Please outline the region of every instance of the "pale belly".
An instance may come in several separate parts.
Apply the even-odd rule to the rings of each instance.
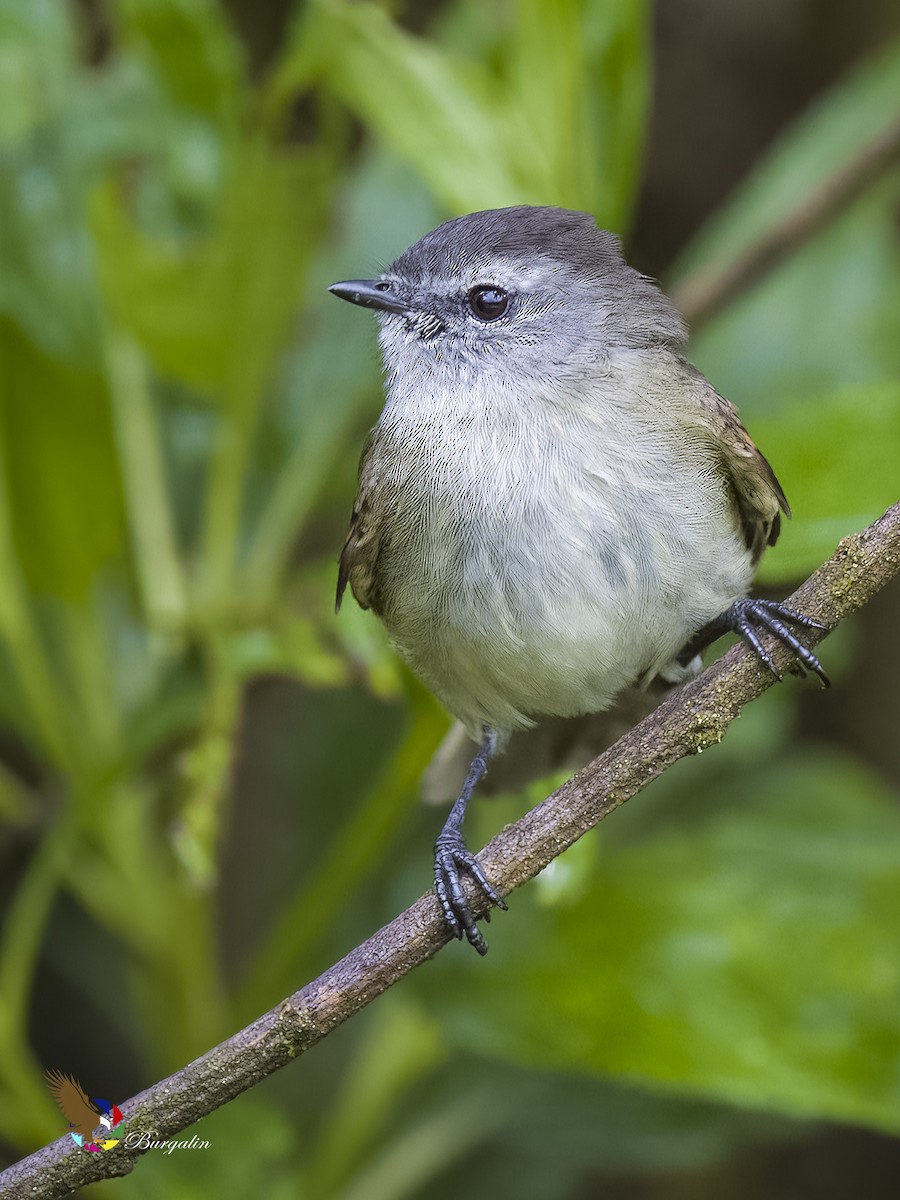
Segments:
[[[383,617],[401,654],[451,712],[477,737],[484,725],[503,733],[547,715],[570,716],[606,709],[623,688],[650,678],[670,665],[695,631],[747,591],[752,573],[750,557],[738,533],[723,484],[700,467],[664,463],[665,468],[632,484],[598,482],[594,475],[546,475],[540,485],[497,486],[461,500],[459,490],[424,498],[404,521],[405,536],[386,548],[392,577],[403,582],[392,590]]]

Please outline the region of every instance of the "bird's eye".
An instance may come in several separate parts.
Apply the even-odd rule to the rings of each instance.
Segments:
[[[509,295],[504,289],[491,285],[477,285],[470,290],[467,297],[469,306],[474,316],[485,322],[493,321],[504,315],[508,308],[510,299]]]

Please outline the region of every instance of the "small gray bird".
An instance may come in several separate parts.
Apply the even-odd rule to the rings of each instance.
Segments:
[[[385,407],[362,452],[357,497],[340,563],[337,605],[349,583],[359,604],[382,618],[400,654],[480,745],[435,847],[435,888],[449,927],[483,954],[487,948],[460,881],[467,871],[493,905],[507,907],[466,846],[461,830],[470,794],[509,734],[545,716],[567,717],[606,710],[624,688],[658,676],[677,682],[697,672],[699,651],[729,630],[739,633],[776,675],[762,637],[773,634],[828,685],[820,663],[790,627],[823,627],[784,605],[746,597],[759,556],[776,540],[787,501],[769,464],[746,433],[734,409],[685,358],[686,328],[657,285],[624,263],[618,241],[584,212],[524,206],[475,213],[446,222],[403,253],[378,279],[335,283],[332,294],[376,311],[387,381]]]

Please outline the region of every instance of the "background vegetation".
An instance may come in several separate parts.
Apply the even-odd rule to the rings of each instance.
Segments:
[[[416,782],[448,724],[431,699],[400,670],[376,622],[350,604],[333,619],[333,581],[361,437],[380,407],[373,323],[324,294],[329,281],[372,272],[443,217],[485,206],[537,201],[586,208],[629,241],[634,261],[676,289],[728,264],[899,118],[900,50],[878,5],[866,6],[862,29],[818,74],[787,56],[776,98],[761,74],[738,107],[728,101],[728,53],[765,62],[766,6],[740,28],[692,29],[690,4],[655,25],[663,99],[653,106],[653,25],[642,0],[450,0],[406,9],[340,0],[262,6],[199,0],[0,0],[0,899],[0,1128],[10,1160],[61,1132],[41,1068],[74,1071],[90,1093],[121,1100],[198,1054],[311,977],[426,888],[436,813],[419,807]],[[494,929],[487,961],[454,946],[304,1060],[196,1127],[209,1151],[148,1157],[129,1180],[97,1189],[136,1197],[267,1194],[332,1198],[629,1196],[830,1194],[845,1167],[886,1186],[900,1159],[900,750],[896,741],[897,587],[823,650],[837,687],[828,696],[792,681],[754,706],[716,754],[681,765],[520,895]],[[764,565],[763,581],[780,592],[896,498],[900,450],[900,292],[897,287],[899,172],[887,172],[818,236],[709,323],[694,342],[694,361],[735,401],[781,477],[797,515]],[[705,94],[724,122],[703,147],[674,91],[688,45],[713,43]],[[474,844],[546,791],[483,804],[473,816]],[[783,33],[781,44],[809,50],[810,26]],[[691,97],[705,84],[696,63],[683,85]]]

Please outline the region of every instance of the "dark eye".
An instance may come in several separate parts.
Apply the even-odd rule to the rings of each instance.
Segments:
[[[467,297],[470,309],[479,320],[486,321],[493,321],[500,317],[507,311],[509,304],[509,294],[501,288],[490,285],[478,285],[470,290]]]

